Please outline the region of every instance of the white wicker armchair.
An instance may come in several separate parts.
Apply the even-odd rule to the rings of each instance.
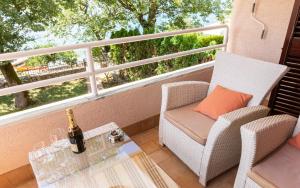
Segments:
[[[215,177],[230,168],[238,164],[241,150],[240,126],[259,118],[265,117],[269,111],[268,107],[258,106],[267,94],[284,74],[287,72],[287,67],[281,65],[264,62],[227,53],[219,52],[215,62],[213,76],[210,84],[205,82],[189,81],[166,84],[162,86],[162,101],[160,119],[159,134],[160,144],[165,145],[171,150],[197,174],[200,178],[200,183],[205,186],[207,181]],[[222,115],[215,121],[211,120],[206,117],[200,117],[203,115],[192,110],[193,105],[205,98],[218,84],[228,88],[253,95],[247,107]],[[203,132],[198,130],[198,133],[189,129],[189,124],[195,128],[203,127]],[[176,120],[179,116],[186,116],[181,118],[189,119],[177,123]],[[180,127],[182,123],[186,124],[184,129]],[[169,118],[169,113],[173,115],[173,119]],[[200,118],[193,121],[193,117]],[[200,135],[200,142],[196,137]],[[201,122],[203,118],[206,122]],[[181,111],[185,113],[181,115]]]
[[[259,179],[257,183],[252,179],[254,175],[250,179],[251,174],[253,174],[252,169],[254,166],[271,153],[273,152],[287,140],[291,135],[294,128],[296,124],[297,118],[287,115],[277,115],[263,118],[249,123],[241,127],[242,146],[242,150],[241,159],[239,167],[234,186],[234,188],[242,188],[246,187],[251,188],[272,187],[276,187],[279,185],[275,185],[267,180],[266,180],[260,175],[255,175]],[[281,175],[279,164],[275,164],[276,171]],[[287,152],[290,148],[285,148],[290,146],[286,145],[282,147],[283,152]],[[264,163],[264,167],[266,167],[266,163]],[[284,187],[288,187],[286,184]],[[287,162],[285,159],[285,163]]]

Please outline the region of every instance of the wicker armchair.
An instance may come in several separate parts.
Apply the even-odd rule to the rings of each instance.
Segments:
[[[300,169],[295,163],[300,164],[299,156],[300,158],[300,152],[285,142],[291,135],[297,120],[296,118],[288,115],[277,115],[273,116],[267,117],[251,122],[241,127],[242,147],[241,161],[239,167],[234,186],[236,188],[242,188],[246,187],[250,188],[273,187],[299,187],[297,186],[288,186],[286,182],[282,181],[296,180],[297,178],[299,184],[299,173],[294,176],[292,174],[292,168]],[[289,166],[288,161],[295,158],[299,161],[294,161]],[[286,175],[289,179],[282,180]],[[290,172],[284,172],[286,168]],[[273,179],[277,182],[272,182]]]
[[[267,107],[259,106],[267,94],[287,71],[287,67],[276,64],[268,63],[223,52],[217,53],[212,79],[210,84],[205,82],[189,81],[166,84],[162,86],[162,101],[160,119],[159,134],[160,144],[165,145],[171,150],[188,166],[200,177],[199,182],[205,186],[208,181],[239,163],[241,149],[240,126],[252,121],[266,116],[270,110]],[[207,96],[218,84],[228,88],[253,95],[247,107],[222,115],[215,121],[203,115],[192,110],[194,106]]]

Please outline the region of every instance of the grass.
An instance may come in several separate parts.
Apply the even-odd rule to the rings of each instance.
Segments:
[[[67,82],[61,83],[63,84],[58,84],[41,88],[30,90],[29,95],[31,100],[33,100],[33,104],[27,107],[26,109],[32,108],[35,107],[54,102],[86,94],[88,91],[87,85],[86,83],[86,79],[79,79],[79,80]],[[12,95],[9,95],[5,96],[1,96],[0,99],[0,116],[3,115],[15,112],[20,111],[20,109],[15,108],[14,101],[14,96]]]

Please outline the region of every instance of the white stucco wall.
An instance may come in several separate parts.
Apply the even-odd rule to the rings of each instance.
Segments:
[[[74,106],[74,114],[79,125],[84,131],[95,128],[110,122],[116,122],[120,127],[124,127],[146,119],[159,114],[161,101],[161,84],[169,82],[188,80],[210,81],[212,70],[212,68],[206,68],[206,69],[185,75],[148,85],[148,86],[136,88],[99,99]],[[34,144],[43,141],[49,144],[49,132],[56,128],[62,128],[67,129],[67,120],[64,109],[44,114],[36,117],[8,124],[0,127],[0,175],[4,173],[25,165],[28,164],[28,152],[32,150]]]
[[[229,45],[228,50],[231,52],[250,57],[272,62],[277,63],[279,62],[280,57],[291,15],[293,6],[294,4],[294,0],[257,0],[257,18],[264,22],[268,28],[268,30],[266,38],[262,40],[260,39],[261,33],[261,28],[251,17],[251,13],[253,0],[234,0],[233,7],[232,17],[230,21],[230,28]]]

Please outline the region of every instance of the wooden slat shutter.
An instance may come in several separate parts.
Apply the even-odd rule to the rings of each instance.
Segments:
[[[293,12],[291,18],[290,24],[288,29],[286,38],[281,57],[280,64],[287,65],[290,69],[288,73],[282,79],[272,92],[269,104],[269,106],[271,109],[271,114],[289,114],[298,117],[300,113],[300,0],[296,0],[295,3]]]

